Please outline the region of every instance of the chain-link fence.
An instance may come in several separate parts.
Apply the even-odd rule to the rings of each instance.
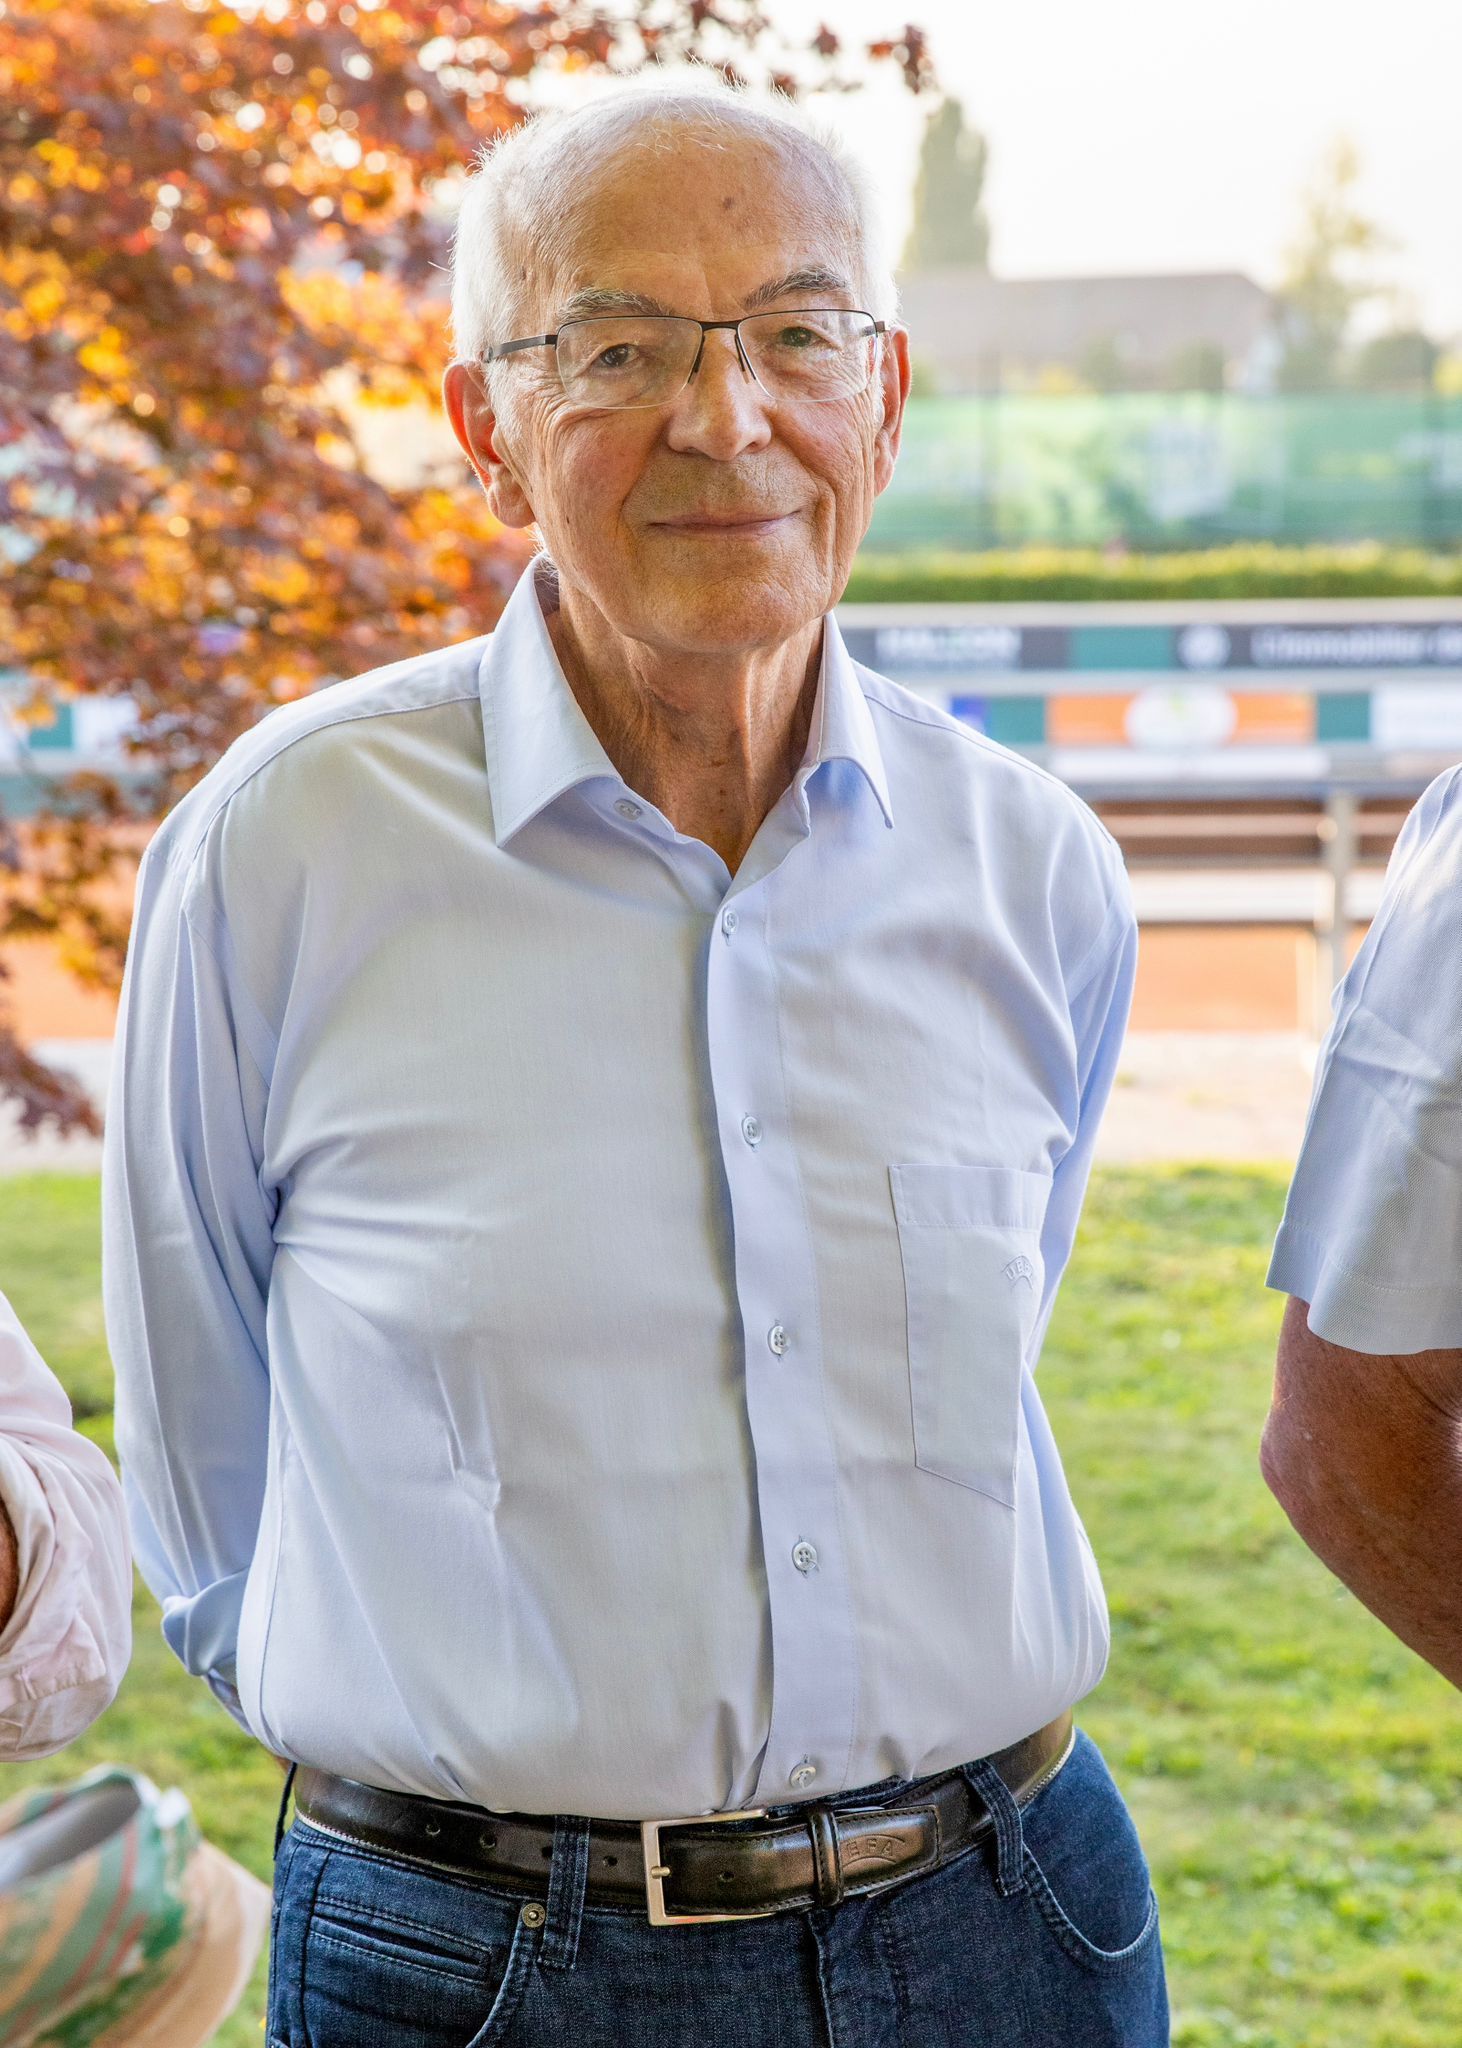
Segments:
[[[1233,394],[927,398],[911,402],[895,478],[878,506],[868,544],[871,550],[978,549],[1033,543],[1086,546],[1189,547],[1238,540],[1289,542],[1386,541],[1445,546],[1462,544],[1462,397],[1249,397]]]

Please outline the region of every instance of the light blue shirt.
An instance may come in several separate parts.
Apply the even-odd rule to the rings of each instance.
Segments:
[[[1269,1269],[1269,1285],[1309,1303],[1308,1325],[1324,1339],[1357,1351],[1381,1354],[1462,1347],[1462,767],[1434,780],[1410,813],[1394,848],[1379,909],[1351,968],[1335,993],[1331,1026],[1320,1052],[1305,1138]]]
[[[561,675],[530,574],[492,635],[334,685],[263,718],[171,813],[146,851],[124,990],[104,1172],[106,1313],[118,1376],[118,1433],[142,1570],[163,1603],[167,1641],[278,1752],[373,1784],[512,1810],[660,1818],[819,1795],[985,1755],[1042,1725],[1097,1684],[1109,1649],[1103,1589],[1031,1376],[1072,1237],[1129,1002],[1136,934],[1118,850],[1065,785],[850,660],[829,621],[807,754],[735,873],[621,780]]]

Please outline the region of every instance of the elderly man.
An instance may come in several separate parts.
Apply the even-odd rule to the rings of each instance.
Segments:
[[[103,1451],[72,1430],[70,1403],[4,1296],[0,1293],[0,1759],[27,1760],[46,1756],[76,1738],[104,1711],[116,1692],[130,1655],[131,1559],[119,1483]]]
[[[849,660],[830,616],[897,451],[909,358],[851,175],[787,116],[737,100],[633,93],[527,125],[485,158],[465,198],[456,249],[450,418],[498,516],[545,542],[492,636],[340,684],[263,719],[165,821],[143,865],[107,1177],[108,1295],[139,1549],[177,1651],[297,1773],[296,1818],[279,1859],[269,2033],[279,2043],[779,2048],[1158,2043],[1168,2038],[1162,1960],[1146,1862],[1118,1789],[1070,1710],[1101,1679],[1109,1640],[1099,1577],[1031,1377],[1076,1220],[1130,995],[1134,924],[1115,846],[1064,786]]]
[[[1336,1000],[1331,1028],[1319,1060],[1308,1128],[1271,1263],[1270,1284],[1290,1296],[1281,1331],[1274,1396],[1260,1451],[1265,1478],[1306,1542],[1375,1615],[1457,1687],[1462,1687],[1462,943],[1462,769],[1433,782],[1411,813],[1396,844],[1380,909]]]

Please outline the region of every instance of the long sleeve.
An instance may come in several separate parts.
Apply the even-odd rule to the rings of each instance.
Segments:
[[[1037,1355],[1054,1308],[1059,1280],[1069,1259],[1092,1166],[1099,1127],[1115,1078],[1133,997],[1137,965],[1138,931],[1127,876],[1118,859],[1114,863],[1112,893],[1102,931],[1068,996],[1076,1057],[1077,1108],[1073,1141],[1056,1165],[1042,1236],[1046,1283],[1031,1354]]]
[[[17,1540],[18,1588],[14,1609],[0,1633],[0,1756],[18,1761],[46,1756],[74,1739],[110,1705],[130,1657],[131,1561],[120,1486],[103,1452],[73,1430],[67,1396],[0,1293],[0,1494]]]
[[[122,997],[103,1157],[103,1275],[107,1327],[117,1378],[117,1442],[139,1570],[162,1604],[164,1638],[189,1671],[201,1674],[242,1725],[234,1680],[238,1621],[264,1490],[269,1403],[265,1325],[274,1203],[261,1184],[262,1129],[273,1046],[266,1025],[225,971],[229,937],[194,889],[166,825],[143,857]]]

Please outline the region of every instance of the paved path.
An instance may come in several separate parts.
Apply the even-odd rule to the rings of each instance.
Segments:
[[[1099,1142],[1099,1157],[1116,1163],[1164,1159],[1235,1159],[1293,1161],[1302,1135],[1314,1057],[1314,1044],[1292,1033],[1146,1033],[1130,1034]],[[0,1174],[45,1169],[96,1171],[100,1161],[100,1142],[89,1139],[24,1141],[18,1136],[14,1114],[0,1109]],[[104,1103],[110,1060],[110,1041],[53,1041],[35,1048],[41,1057],[82,1076],[98,1103]]]

